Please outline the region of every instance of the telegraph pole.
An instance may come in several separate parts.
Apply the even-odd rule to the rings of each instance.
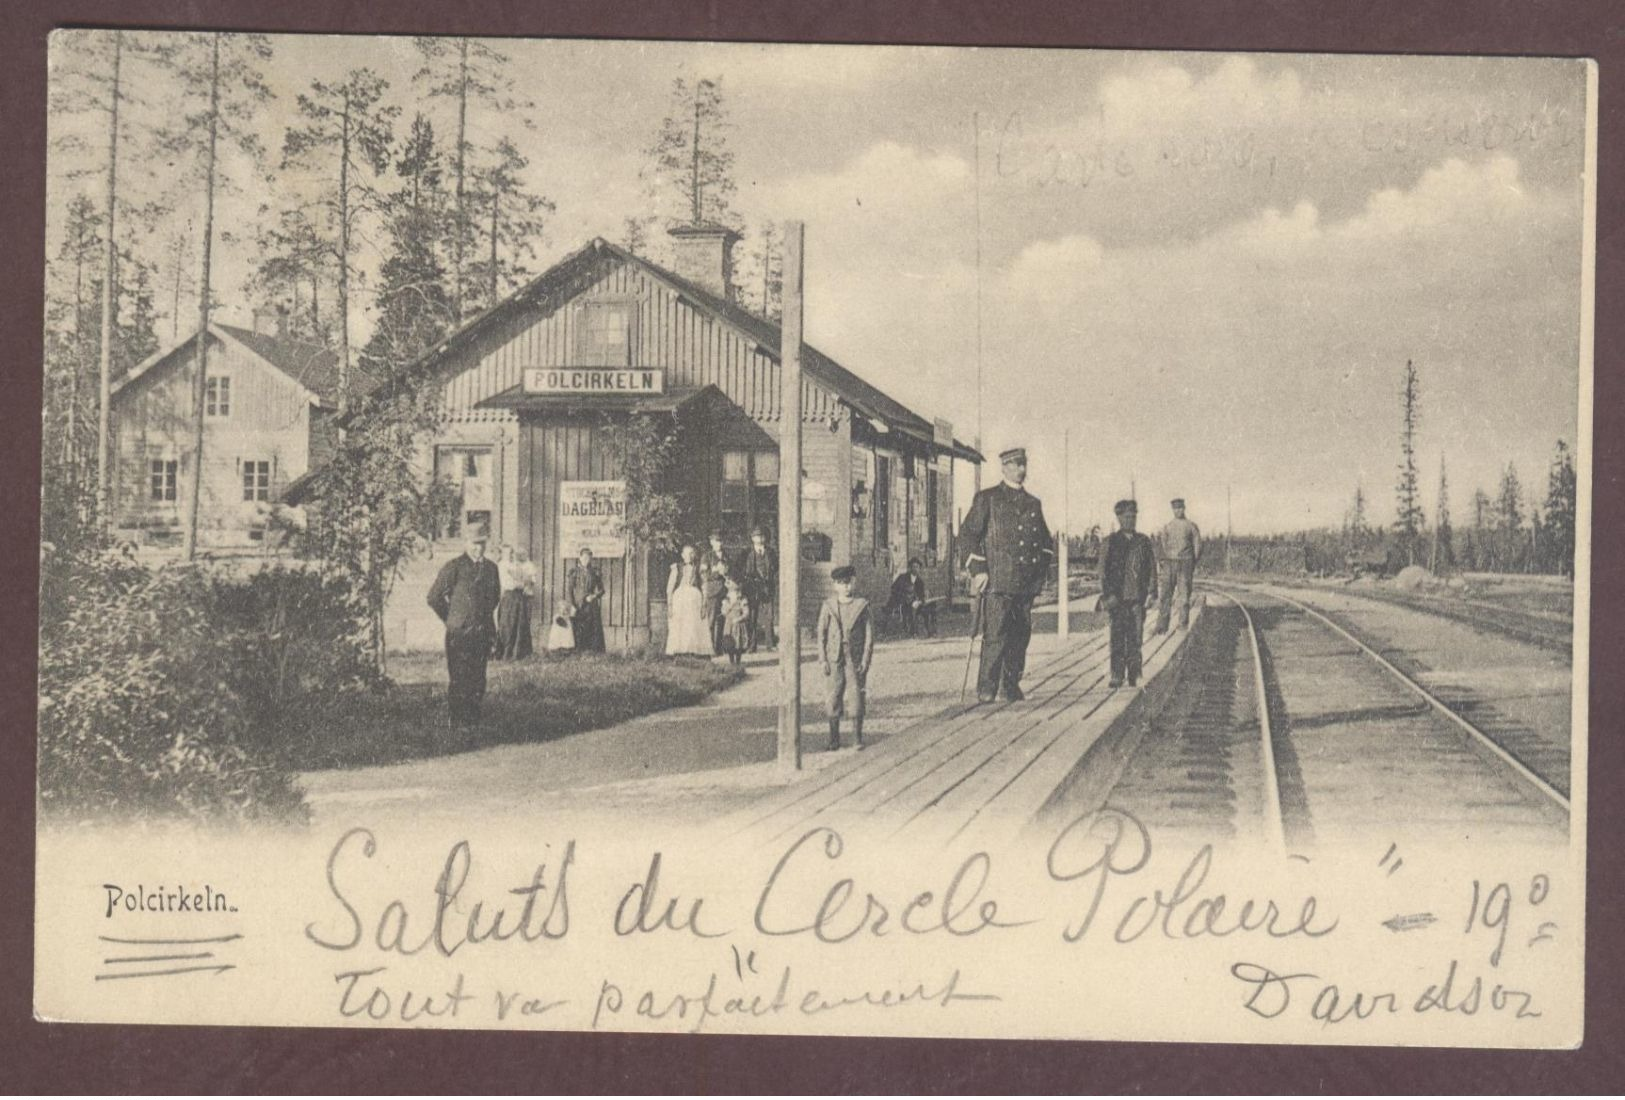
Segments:
[[[1231,547],[1233,543],[1233,531],[1231,511],[1231,487],[1227,485],[1226,501],[1227,505],[1226,517],[1227,521],[1224,567],[1226,573],[1230,573]]]
[[[803,325],[804,225],[799,221],[789,221],[785,225],[782,282],[780,470],[779,485],[779,572],[778,581],[780,697],[777,724],[777,760],[780,774],[791,775],[801,770],[800,733],[801,672],[799,615],[800,605],[802,450],[802,407],[801,356]]]
[[[1061,638],[1068,638],[1070,633],[1069,592],[1069,560],[1070,518],[1069,502],[1070,492],[1070,432],[1067,428],[1064,432],[1062,528],[1058,541],[1058,633]]]

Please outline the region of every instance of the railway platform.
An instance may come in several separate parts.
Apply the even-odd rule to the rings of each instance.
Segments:
[[[1133,747],[1129,732],[1161,705],[1171,691],[1189,639],[1197,633],[1204,609],[1197,607],[1189,629],[1145,637],[1144,672],[1139,688],[1109,687],[1107,632],[1102,628],[1065,638],[1035,636],[1020,703],[954,704],[891,735],[874,746],[794,782],[735,815],[730,830],[743,840],[774,844],[820,824],[874,834],[947,842],[969,837],[996,845],[1054,817],[1097,809]]]

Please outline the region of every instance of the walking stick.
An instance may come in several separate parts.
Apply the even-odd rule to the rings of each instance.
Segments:
[[[976,639],[978,634],[985,625],[984,618],[984,609],[986,589],[978,596],[968,643],[966,661],[963,675],[960,700],[962,705],[965,701],[968,681]]]

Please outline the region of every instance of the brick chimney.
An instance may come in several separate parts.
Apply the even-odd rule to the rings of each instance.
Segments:
[[[729,301],[733,300],[733,269],[732,248],[742,237],[734,230],[718,225],[690,225],[674,227],[668,231],[674,242],[674,270],[677,275]]]
[[[289,318],[289,311],[286,304],[279,302],[271,305],[254,307],[252,311],[252,328],[256,333],[284,338],[288,336]]]

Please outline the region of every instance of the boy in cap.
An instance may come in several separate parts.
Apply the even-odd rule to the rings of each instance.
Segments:
[[[828,681],[829,749],[833,751],[840,748],[840,720],[846,713],[852,717],[856,749],[862,750],[867,676],[874,650],[874,631],[871,611],[867,600],[854,594],[856,570],[847,564],[832,569],[831,576],[836,585],[836,594],[826,598],[821,608],[817,628],[818,649],[824,674]]]
[[[1155,556],[1149,537],[1136,531],[1137,505],[1133,500],[1119,500],[1113,508],[1120,528],[1107,538],[1103,552],[1099,607],[1110,615],[1110,688],[1123,685],[1125,675],[1130,686],[1136,686],[1142,671],[1141,644],[1145,611],[1156,592]]]
[[[1179,629],[1188,629],[1194,571],[1201,553],[1201,535],[1197,525],[1185,517],[1185,500],[1175,497],[1170,504],[1174,516],[1161,530],[1157,539],[1159,554],[1159,610],[1153,634],[1161,634],[1168,630],[1177,586],[1180,611]]]
[[[449,675],[448,702],[450,721],[454,727],[476,725],[480,718],[481,703],[486,692],[486,667],[496,639],[494,615],[502,594],[498,567],[484,555],[488,534],[481,525],[469,529],[464,552],[446,563],[438,575],[426,600],[445,625],[445,649]]]
[[[1031,609],[1055,559],[1053,539],[1038,499],[1023,488],[1028,466],[1024,448],[1014,447],[1000,453],[1002,483],[977,493],[961,526],[960,542],[967,547],[966,568],[971,575],[972,594],[980,599],[983,638],[977,697],[981,703],[993,702],[1001,688],[1011,702],[1024,698],[1019,686],[1031,633]]]

